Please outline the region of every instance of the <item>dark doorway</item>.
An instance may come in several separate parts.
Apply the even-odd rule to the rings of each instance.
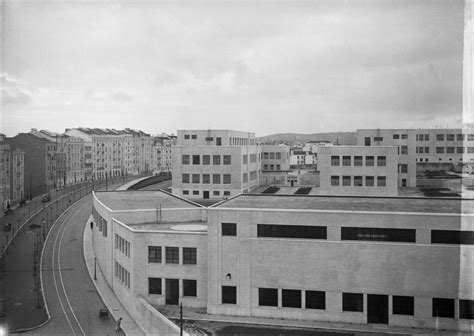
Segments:
[[[166,304],[169,305],[178,305],[179,303],[179,280],[177,279],[166,279]]]
[[[365,146],[371,146],[371,138],[369,137],[365,137]]]
[[[406,187],[407,185],[407,180],[406,179],[402,179],[402,187]]]
[[[369,323],[388,324],[388,295],[378,295],[368,294],[367,305],[368,303],[367,312],[367,322]]]
[[[295,186],[294,185],[294,180],[291,180],[291,187]]]
[[[205,199],[209,199],[209,191],[203,191],[203,198]]]

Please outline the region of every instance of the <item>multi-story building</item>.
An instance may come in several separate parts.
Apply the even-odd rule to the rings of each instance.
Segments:
[[[290,167],[295,168],[300,168],[313,167],[315,166],[317,161],[317,157],[316,153],[309,151],[302,150],[301,148],[293,148],[290,152],[290,157],[289,161]]]
[[[5,140],[5,135],[0,134],[0,203],[4,210],[9,203],[11,206],[10,193],[10,146]]]
[[[284,145],[261,145],[261,159],[262,171],[285,171],[289,170],[290,166],[289,151],[289,147]]]
[[[192,198],[224,198],[251,191],[258,187],[261,173],[260,148],[255,142],[255,133],[226,130],[179,130],[177,136],[177,143],[173,148],[173,155],[172,190],[174,194]]]
[[[397,147],[392,146],[388,147],[384,146],[373,147],[353,146],[334,146],[332,147],[323,147],[319,148],[319,156],[320,186],[321,194],[334,195],[379,196],[398,196],[398,162]]]
[[[474,131],[470,128],[460,128],[458,129],[361,129],[357,130],[357,144],[360,146],[398,146],[398,159],[399,169],[398,184],[402,187],[416,187],[417,177],[417,173],[429,170],[450,170],[461,171],[464,169],[471,172],[474,165]]]
[[[25,199],[24,184],[24,168],[25,170],[24,162],[24,158],[25,152],[18,148],[11,151],[10,162],[10,199],[12,204],[16,204],[20,202]]]
[[[163,172],[168,173],[172,171],[172,147],[176,142],[169,136],[165,134],[162,134],[157,136],[153,137],[152,153],[152,162],[151,160],[152,171],[156,174]]]
[[[152,328],[161,322],[152,318],[153,314],[143,314],[144,308],[153,305],[177,305],[180,301],[184,306],[204,308],[210,314],[369,324],[472,332],[474,328],[473,317],[474,293],[471,280],[474,237],[474,207],[473,200],[383,197],[355,197],[242,194],[207,209],[176,196],[160,191],[134,192],[94,192],[92,219],[94,225],[92,240],[99,265],[107,282],[130,314],[150,335],[159,331]]]

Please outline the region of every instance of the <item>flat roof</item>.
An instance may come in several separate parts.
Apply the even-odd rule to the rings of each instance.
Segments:
[[[155,222],[134,224],[127,223],[126,225],[132,229],[137,230],[142,230],[153,231],[157,230],[164,231],[168,231],[178,233],[198,232],[202,232],[207,233],[207,222],[199,221],[188,221],[184,222],[167,222],[159,223]]]
[[[269,209],[306,210],[354,211],[375,212],[398,212],[425,213],[474,214],[474,199],[468,199],[426,198],[416,197],[368,197],[346,196],[308,195],[280,195],[258,194],[242,194],[215,206],[215,208],[236,208]]]
[[[123,191],[102,191],[94,192],[99,201],[106,205],[109,208],[114,211],[118,210],[121,211],[145,209],[155,209],[161,206],[161,209],[186,208],[201,208],[201,206],[189,201],[161,190],[127,190]]]

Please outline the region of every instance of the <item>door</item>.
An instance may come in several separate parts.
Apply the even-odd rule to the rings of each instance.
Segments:
[[[371,146],[371,138],[369,137],[365,137],[365,146]]]
[[[205,199],[209,199],[209,191],[203,191],[203,198]]]
[[[402,179],[402,187],[406,187],[407,185],[407,180],[406,179]]]
[[[178,305],[179,301],[179,280],[177,279],[166,279],[166,304],[169,305]]]
[[[367,305],[368,303],[367,312],[367,322],[369,323],[388,324],[388,295],[378,295],[368,294]]]

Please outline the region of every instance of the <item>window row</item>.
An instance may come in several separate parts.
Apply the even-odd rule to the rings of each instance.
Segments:
[[[342,156],[342,166],[364,166],[364,156],[354,156],[352,159],[352,156]],[[333,155],[331,158],[331,166],[341,166],[341,157],[337,155]],[[365,156],[365,166],[374,166],[375,162],[375,156]],[[386,166],[386,156],[377,156],[377,166]]]
[[[212,158],[212,164],[215,165],[221,165],[221,161],[223,165],[231,165],[231,155],[202,155],[202,164],[205,165],[210,165],[211,163],[211,156]],[[188,165],[192,163],[194,165],[200,165],[201,163],[201,155],[182,155],[182,164],[184,165]]]
[[[192,190],[192,195],[195,196],[199,196],[200,194],[200,190]],[[182,190],[182,194],[185,195],[190,195],[190,191],[188,190]],[[220,196],[220,191],[216,190],[214,190],[213,193],[214,196]],[[223,191],[223,196],[230,196],[230,191]]]
[[[474,134],[436,134],[436,141],[463,141],[467,139],[467,141],[474,141]],[[423,137],[423,134],[417,134],[416,136],[416,140],[419,141],[429,141],[429,134],[425,134]]]
[[[474,147],[436,147],[436,154],[455,154],[453,153],[461,154],[465,153],[472,154],[474,153]],[[429,147],[426,147],[425,150],[425,153],[429,153],[426,150]],[[423,153],[423,151],[422,151],[418,153]]]
[[[395,140],[402,139],[408,139],[408,134],[393,134],[393,139],[397,139]],[[376,141],[375,139],[374,137],[374,141]]]
[[[202,182],[202,184],[211,184],[211,175],[212,175],[212,184],[221,184],[221,180],[223,184],[231,184],[231,174],[222,174],[222,180],[221,178],[221,174],[207,174],[202,174],[202,179],[201,178],[201,174],[182,174],[182,183],[189,183],[198,184]]]
[[[130,288],[130,273],[123,267],[117,262],[115,262],[115,277],[119,279],[122,283],[122,284],[128,288]]]
[[[126,256],[130,258],[130,242],[129,242],[117,234],[115,234],[115,249],[119,250],[122,253]]]
[[[149,277],[148,280],[148,289],[149,287],[148,294],[161,295],[163,294],[163,285],[162,283],[164,279],[166,284],[173,282],[179,282],[179,279],[165,279],[153,277]],[[183,293],[183,297],[197,297],[197,281],[189,279],[182,279]]]
[[[375,187],[375,176],[341,176],[337,176],[333,175],[331,178],[331,186],[360,186],[360,187],[364,186],[363,181],[365,177],[365,187]],[[377,182],[376,187],[386,187],[386,176],[377,176],[376,179]],[[342,179],[342,184],[340,183]]]
[[[197,248],[191,247],[182,247],[182,265],[197,265]],[[180,247],[165,247],[165,264],[180,264],[179,251]],[[148,246],[148,263],[162,263],[162,246]]]
[[[102,236],[105,237],[107,237],[107,231],[108,233],[107,226],[107,221],[101,216],[99,214],[93,206],[92,210],[92,214],[95,224],[96,222],[96,227],[98,227],[99,232],[102,232]]]
[[[275,164],[264,164],[263,170],[267,170],[274,171],[272,170],[280,171],[281,169],[281,165],[279,164],[273,165]]]
[[[266,160],[270,159],[271,160],[275,159],[277,160],[281,160],[281,152],[263,152],[263,159]]]

